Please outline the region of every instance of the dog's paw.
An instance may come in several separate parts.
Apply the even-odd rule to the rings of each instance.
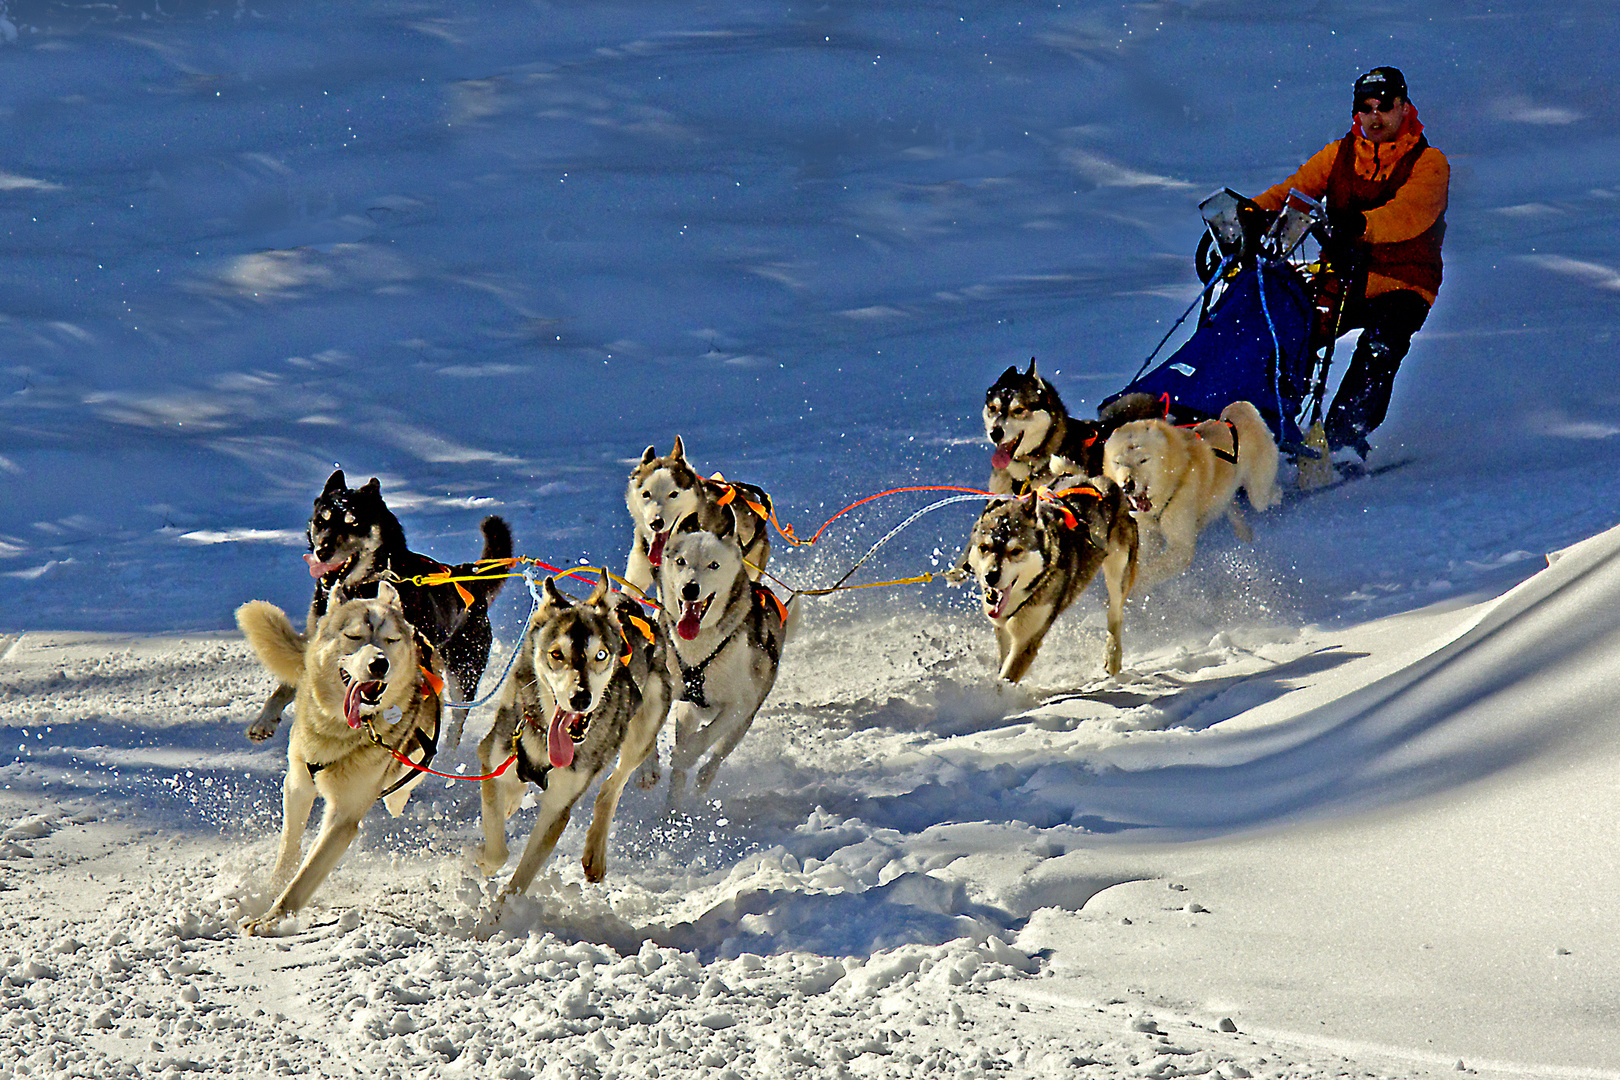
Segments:
[[[260,716],[250,723],[245,730],[246,737],[253,743],[262,743],[274,735],[279,726],[280,720],[280,714],[270,718]]]
[[[291,913],[276,908],[262,915],[243,919],[239,924],[243,936],[252,937],[257,936],[261,937],[280,936],[290,931],[294,921]]]
[[[593,883],[601,882],[605,878],[607,861],[605,852],[598,852],[587,848],[582,857],[582,864],[586,880]]]
[[[488,851],[485,845],[481,844],[469,849],[466,853],[473,865],[485,876],[490,876],[502,868],[506,862],[508,854],[504,849],[497,853]]]

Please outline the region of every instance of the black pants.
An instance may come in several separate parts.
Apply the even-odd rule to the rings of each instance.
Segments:
[[[1365,456],[1367,436],[1384,421],[1389,405],[1395,375],[1410,346],[1411,339],[1425,321],[1431,307],[1418,293],[1408,290],[1397,290],[1351,304],[1345,314],[1343,329],[1364,328],[1330,408],[1324,426],[1330,448],[1352,447]]]

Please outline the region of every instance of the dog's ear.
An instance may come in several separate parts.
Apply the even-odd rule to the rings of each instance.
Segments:
[[[380,489],[380,483],[377,477],[373,477],[364,485],[357,492],[381,500]]]
[[[1032,356],[1027,370],[1024,374],[1032,378],[1039,378],[1036,368],[1036,358]]]
[[[543,582],[542,589],[544,596],[544,608],[551,609],[562,609],[572,606],[572,602],[557,586],[555,577],[549,577]]]
[[[641,460],[641,464],[646,465],[651,463],[656,459],[657,455],[655,446],[649,445],[645,450]]]
[[[610,584],[607,572],[603,569],[600,578],[584,603],[588,606],[595,607],[601,606],[609,592]]]
[[[1018,378],[1021,374],[1015,364],[1007,368],[1002,374],[997,381],[997,385],[1009,382]]]
[[[685,463],[685,458],[684,444],[681,436],[677,435],[675,438],[674,445],[670,455],[673,460]]]
[[[347,489],[346,480],[343,469],[336,469],[329,477],[322,492],[323,497]]]
[[[327,595],[326,611],[329,612],[347,602],[348,596],[340,581],[333,584]]]
[[[400,596],[396,588],[391,582],[384,580],[379,583],[377,594],[377,600],[387,606],[402,609],[402,604]]]

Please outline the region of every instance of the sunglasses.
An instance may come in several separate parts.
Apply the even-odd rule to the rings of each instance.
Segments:
[[[1370,98],[1365,101],[1356,103],[1353,111],[1358,114],[1369,114],[1373,112],[1387,113],[1394,110],[1396,98],[1393,96],[1383,96],[1375,99]]]

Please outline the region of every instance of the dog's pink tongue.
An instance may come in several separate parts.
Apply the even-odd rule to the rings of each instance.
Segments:
[[[551,765],[556,768],[567,768],[572,764],[575,754],[574,743],[567,733],[567,726],[578,718],[579,714],[559,711],[554,716],[548,728],[548,757]]]
[[[305,553],[304,558],[309,568],[310,573],[313,578],[319,578],[325,574],[338,569],[342,566],[342,561],[330,562],[320,562],[313,553]]]
[[[691,603],[683,602],[681,616],[677,623],[677,632],[682,639],[690,641],[696,638],[701,628],[701,623],[705,608],[701,603]]]
[[[655,533],[649,552],[649,563],[656,568],[661,566],[662,554],[669,532]]]
[[[1000,470],[1005,469],[1009,467],[1012,461],[1012,456],[1007,450],[997,447],[992,456],[992,468]]]
[[[344,711],[346,720],[351,729],[358,729],[363,721],[362,710],[364,706],[363,695],[368,687],[379,687],[378,683],[372,682],[356,683],[351,684],[346,691],[344,703]]]

